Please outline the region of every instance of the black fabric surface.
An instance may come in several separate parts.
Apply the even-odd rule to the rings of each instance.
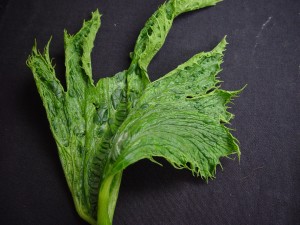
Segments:
[[[195,178],[187,171],[174,169],[163,160],[164,168],[145,160],[129,167],[124,173],[114,219],[114,225],[178,225],[218,225],[265,224],[275,225],[300,224],[299,210],[300,170],[300,53],[300,0],[240,0],[226,0],[216,6],[186,14],[177,18],[163,48],[154,59],[149,68],[151,79],[155,80],[200,51],[210,51],[227,33],[229,45],[227,49],[221,77],[223,89],[236,90],[247,84],[247,88],[235,102],[231,110],[236,116],[231,125],[235,130],[234,135],[239,139],[242,153],[240,162],[227,159],[222,159],[223,171],[218,167],[216,179],[206,183],[199,178]],[[140,30],[149,16],[154,12],[163,1],[158,0],[105,1],[101,0],[77,1],[8,0],[0,3],[0,95],[1,101],[0,114],[1,136],[0,169],[0,224],[41,224],[45,225],[62,224],[86,224],[76,213],[60,164],[54,140],[51,135],[46,116],[31,73],[24,63],[36,38],[41,50],[51,35],[53,36],[50,53],[55,59],[57,73],[63,81],[64,71],[63,28],[74,34],[81,27],[83,19],[90,19],[90,12],[98,8],[103,15],[101,28],[96,39],[92,57],[94,79],[109,76],[127,68],[129,64],[129,52],[133,50],[134,44]]]

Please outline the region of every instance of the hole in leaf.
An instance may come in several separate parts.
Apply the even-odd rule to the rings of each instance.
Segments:
[[[216,88],[212,88],[208,90],[207,89],[206,94],[208,94],[214,91],[215,89]]]

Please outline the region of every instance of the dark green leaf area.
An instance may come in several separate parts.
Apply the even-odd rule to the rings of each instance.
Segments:
[[[86,160],[84,163],[88,163],[88,166],[85,166],[87,170],[87,175],[88,185],[84,188],[90,191],[90,201],[94,218],[96,215],[97,201],[100,182],[107,160],[110,149],[110,140],[126,117],[127,115],[127,104],[126,96],[123,94],[126,92],[125,77],[125,72],[121,72],[110,78],[101,79],[93,90],[94,94],[88,95],[92,98],[88,101],[85,119],[87,127],[86,130],[88,131],[85,142],[88,149],[87,151]],[[97,98],[93,99],[95,95]]]

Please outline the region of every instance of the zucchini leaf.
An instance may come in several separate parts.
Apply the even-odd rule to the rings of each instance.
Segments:
[[[32,71],[37,87],[46,111],[52,133],[56,141],[64,173],[77,211],[82,218],[91,224],[111,225],[120,185],[123,170],[132,163],[145,158],[155,161],[154,157],[163,157],[177,169],[186,168],[205,179],[214,177],[220,157],[225,157],[231,154],[240,154],[236,139],[230,134],[230,130],[225,126],[234,116],[227,111],[227,104],[241,92],[221,90],[216,76],[221,70],[220,66],[226,44],[225,38],[210,52],[198,54],[158,80],[151,83],[147,71],[148,65],[162,46],[175,18],[182,13],[216,4],[219,0],[172,0],[163,4],[148,20],[138,37],[134,50],[130,55],[132,61],[128,69],[111,77],[101,79],[95,84],[92,78],[91,53],[96,34],[100,26],[100,15],[98,11],[92,12],[92,18],[84,23],[80,31],[72,36],[65,31],[64,39],[65,45],[66,91],[57,78],[49,54],[50,40],[41,54],[35,45],[26,63]]]
[[[129,86],[128,89],[128,96],[129,108],[133,107],[145,88],[150,82],[147,71],[148,66],[151,61],[156,54],[160,49],[164,43],[168,33],[173,23],[173,20],[179,15],[186,12],[202,8],[209,6],[212,6],[221,1],[222,0],[172,0],[161,5],[159,9],[149,18],[144,27],[141,31],[138,37],[134,50],[130,55],[132,59],[131,65],[128,69],[127,81]]]
[[[226,42],[224,38],[217,47],[210,52],[196,55],[180,66],[163,77],[149,84],[138,101],[136,106],[129,114],[118,130],[112,141],[112,147],[110,161],[111,168],[105,176],[108,176],[126,168],[129,165],[141,159],[146,158],[153,160],[153,156],[158,156],[164,158],[177,168],[186,168],[191,170],[195,175],[199,175],[205,179],[214,177],[217,165],[220,164],[219,158],[235,153],[239,155],[240,153],[237,141],[230,133],[225,124],[229,123],[233,116],[227,109],[226,104],[230,102],[234,96],[238,95],[240,91],[226,91],[219,88],[218,84],[220,81],[216,79],[216,75],[221,71],[220,66],[225,48]]]
[[[90,55],[95,37],[97,31],[100,25],[100,13],[97,11],[93,13],[90,21],[84,22],[82,29],[76,34],[73,37],[65,32],[65,58],[67,91],[65,92],[56,77],[49,55],[49,42],[42,55],[34,45],[32,54],[27,62],[33,73],[37,86],[39,92],[46,110],[51,129],[57,144],[60,158],[68,185],[71,191],[76,208],[80,216],[91,224],[96,224],[96,218],[98,194],[102,176],[108,157],[110,149],[110,140],[117,130],[119,126],[127,116],[126,83],[126,71],[118,73],[113,77],[101,79],[95,86],[92,79],[91,62]],[[114,183],[117,187],[120,183],[120,178]]]
[[[114,176],[131,164],[146,158],[155,162],[154,157],[163,157],[177,169],[185,168],[191,170],[194,175],[200,176],[206,180],[215,176],[217,165],[220,165],[220,158],[235,154],[240,155],[240,151],[236,140],[225,125],[233,118],[233,114],[227,111],[227,104],[231,102],[232,98],[238,95],[240,91],[229,91],[221,90],[218,85],[220,81],[216,79],[216,75],[221,71],[220,67],[226,44],[225,38],[212,52],[198,54],[163,77],[147,85],[145,91],[118,130],[112,141],[111,149],[108,166],[104,174],[105,178],[101,186],[98,203],[104,202],[109,194],[110,183]],[[108,213],[99,208],[98,218],[103,219]]]

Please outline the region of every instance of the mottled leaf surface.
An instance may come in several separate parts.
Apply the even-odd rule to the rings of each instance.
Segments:
[[[156,81],[149,84],[135,107],[130,113],[119,129],[113,140],[112,145],[111,160],[113,165],[110,173],[114,173],[141,159],[146,158],[152,159],[153,156],[163,157],[173,165],[178,168],[188,168],[195,174],[207,179],[213,177],[220,158],[235,153],[240,154],[236,139],[232,137],[228,129],[224,124],[229,122],[233,115],[227,111],[227,105],[240,91],[226,91],[219,89],[218,82],[216,76],[220,70],[220,66],[226,43],[224,38],[215,49],[207,53],[201,53],[195,56],[168,74]]]
[[[49,43],[43,54],[39,53],[34,45],[33,52],[28,61],[28,65],[32,69],[37,86],[45,107],[50,124],[51,129],[56,140],[60,157],[68,184],[72,193],[76,208],[80,215],[89,222],[94,224],[96,223],[97,201],[101,178],[107,161],[110,148],[110,140],[117,130],[119,126],[127,116],[126,91],[126,71],[119,73],[112,77],[101,79],[95,86],[92,79],[91,62],[90,55],[95,37],[100,24],[100,15],[97,11],[92,14],[92,19],[84,23],[82,29],[73,36],[68,34],[65,30],[65,56],[67,91],[64,91],[60,83],[57,79],[49,55]],[[117,186],[121,182],[117,182]]]
[[[147,158],[154,161],[154,157],[163,157],[176,168],[188,168],[193,174],[207,179],[215,176],[216,166],[220,164],[220,158],[235,153],[241,155],[237,142],[226,125],[234,117],[227,109],[227,104],[241,91],[227,91],[220,89],[217,75],[221,70],[221,65],[226,43],[225,38],[210,52],[199,53],[158,80],[151,82],[147,72],[148,65],[162,46],[175,18],[182,13],[216,4],[219,0],[172,0],[163,4],[147,21],[138,38],[133,51],[130,55],[132,61],[128,69],[113,76],[101,79],[95,84],[92,78],[91,60],[90,56],[95,38],[100,25],[100,15],[98,11],[92,12],[92,18],[84,23],[80,31],[72,36],[65,31],[64,41],[65,43],[66,91],[57,78],[49,54],[49,42],[42,54],[35,45],[27,63],[33,73],[37,87],[45,108],[52,132],[57,144],[62,165],[77,211],[81,217],[91,224],[110,225],[112,221],[123,170],[134,162]]]

